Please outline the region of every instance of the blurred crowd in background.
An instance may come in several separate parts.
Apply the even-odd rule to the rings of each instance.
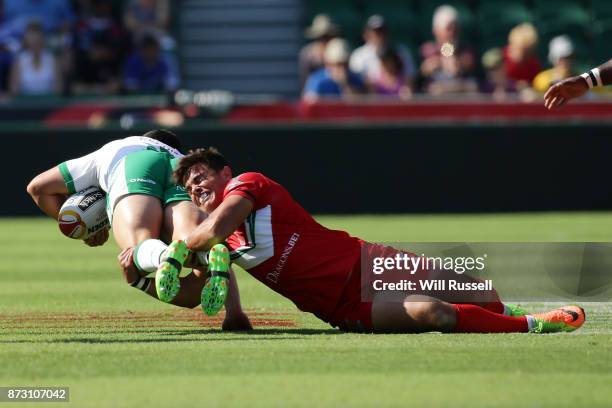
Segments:
[[[612,5],[612,0],[493,0],[467,2],[447,0],[454,5],[425,0],[343,1],[310,0],[304,3],[304,7],[335,8],[332,12],[316,14],[305,31],[305,44],[299,55],[300,88],[303,99],[311,101],[324,97],[376,96],[406,100],[416,94],[443,95],[487,94],[498,100],[517,98],[526,101],[535,100],[553,83],[581,72],[588,67],[576,63],[579,52],[584,55],[588,47],[574,42],[590,29],[591,21],[579,2],[600,3],[611,10],[603,26],[612,34]],[[176,54],[177,42],[169,32],[172,3],[168,0],[0,0],[0,94],[14,96],[156,94],[176,91],[181,83]],[[530,23],[527,1],[540,5],[537,25]],[[472,18],[472,35],[465,26],[469,13],[480,15],[479,22]],[[365,3],[357,24],[353,4]],[[386,13],[372,13],[368,18],[369,10],[379,10],[386,3]],[[416,9],[423,9],[423,15],[411,21]],[[567,27],[579,27],[569,34],[562,31]],[[477,4],[478,11],[470,11],[467,4]],[[345,18],[342,24],[335,20],[336,16]],[[556,35],[540,36],[545,30]]]
[[[432,95],[472,94],[490,94],[496,101],[515,97],[525,101],[535,100],[555,82],[580,73],[576,64],[576,45],[567,34],[561,33],[547,41],[546,58],[542,59],[538,54],[539,37],[537,28],[532,23],[522,22],[512,26],[506,34],[505,45],[480,49],[462,34],[462,25],[459,11],[451,5],[443,4],[434,9],[430,28],[433,38],[411,48],[393,36],[385,15],[372,14],[362,26],[362,44],[354,48],[343,36],[344,29],[327,14],[317,14],[305,32],[305,38],[309,41],[300,52],[299,60],[303,99],[311,101],[321,98],[361,95],[371,95],[409,99],[416,93]]]
[[[125,1],[89,0],[4,0],[0,12],[0,84],[2,93],[16,96],[67,95],[101,95],[157,93],[174,91],[179,85],[179,72],[174,56],[175,42],[168,32],[170,20],[170,0],[133,0]]]

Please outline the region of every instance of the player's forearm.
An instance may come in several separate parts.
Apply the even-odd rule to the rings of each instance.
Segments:
[[[608,85],[612,84],[612,59],[607,62],[599,66],[600,73],[603,86],[604,85]]]
[[[188,248],[193,251],[207,251],[215,245],[224,241],[225,239],[231,232],[224,236],[213,221],[209,218],[197,227],[185,240]]]
[[[242,312],[239,290],[236,278],[234,271],[231,269],[229,270],[230,276],[228,294],[226,299],[225,304],[226,313],[238,312]]]
[[[35,203],[45,214],[54,219],[57,219],[62,205],[67,198],[63,195],[56,194],[48,195],[36,195],[30,194],[30,195]]]
[[[243,223],[253,209],[253,204],[250,200],[238,195],[232,195],[224,200],[220,206],[218,207],[187,237],[186,242],[189,249],[194,251],[203,250],[208,250],[215,245],[221,243]]]
[[[27,190],[28,193],[39,208],[49,216],[55,219],[58,217],[61,207],[69,193],[59,169],[54,167],[38,175],[28,183]]]

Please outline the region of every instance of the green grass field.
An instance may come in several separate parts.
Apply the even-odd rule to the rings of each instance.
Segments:
[[[218,331],[219,319],[206,318],[199,310],[183,310],[159,303],[122,283],[115,259],[117,250],[113,243],[93,250],[59,235],[54,222],[40,218],[24,219],[0,219],[0,386],[70,386],[71,407],[229,407],[233,406],[266,407],[409,406],[454,407],[611,407],[612,399],[612,303],[586,304],[588,320],[582,329],[572,334],[548,335],[509,334],[503,335],[446,335],[435,333],[416,335],[368,335],[339,333],[309,315],[299,314],[289,301],[281,298],[243,272],[239,274],[244,307],[248,310],[257,329],[249,334],[229,334]],[[612,213],[483,215],[465,216],[396,216],[318,217],[323,224],[374,241],[612,241]]]

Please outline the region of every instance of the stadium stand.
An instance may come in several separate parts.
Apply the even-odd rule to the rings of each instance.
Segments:
[[[459,47],[474,50],[477,64],[474,74],[479,83],[486,81],[485,68],[480,61],[486,51],[507,46],[509,31],[523,22],[532,22],[538,31],[537,53],[543,69],[548,68],[548,48],[551,38],[566,34],[574,45],[574,66],[580,71],[609,59],[609,43],[612,39],[612,1],[606,0],[186,0],[179,2],[158,0],[5,0],[1,9],[4,20],[0,21],[0,87],[8,94],[10,68],[23,46],[23,33],[30,19],[42,19],[47,48],[55,53],[62,78],[62,95],[110,95],[141,91],[137,88],[125,86],[126,64],[146,36],[155,35],[160,47],[160,56],[174,83],[191,90],[221,90],[243,95],[259,95],[294,99],[300,95],[305,75],[299,73],[298,60],[302,46],[313,38],[304,38],[304,31],[311,23],[314,16],[323,13],[329,15],[353,50],[363,44],[364,25],[370,16],[378,14],[384,17],[392,40],[391,48],[406,44],[418,68],[422,62],[421,45],[433,39],[432,18],[434,11],[441,5],[451,5],[458,11],[460,28]],[[414,93],[426,93],[428,81],[424,76],[415,79]],[[155,92],[175,90],[174,86],[154,87]]]
[[[299,80],[297,59],[302,41],[301,37],[304,27],[301,21],[301,4],[299,0],[279,0],[272,2],[265,0],[191,0],[181,3],[178,19],[178,32],[181,42],[181,47],[179,51],[185,86],[194,89],[221,89],[239,93],[254,94],[273,94],[287,96],[296,96],[299,92]]]

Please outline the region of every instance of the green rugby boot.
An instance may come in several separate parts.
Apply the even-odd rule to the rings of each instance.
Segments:
[[[187,247],[184,241],[178,240],[171,243],[164,254],[164,258],[156,272],[155,279],[156,291],[159,299],[167,303],[171,302],[175,298],[179,291],[180,287],[180,281],[179,277],[182,267],[190,252]]]
[[[520,317],[530,314],[525,310],[517,305],[508,304],[504,304],[504,305],[507,309],[509,313],[509,316],[516,317]]]
[[[224,305],[229,289],[229,274],[230,260],[229,251],[225,245],[221,244],[217,244],[211,248],[208,257],[208,265],[209,263],[208,274],[209,277],[201,293],[201,305],[205,314],[209,316],[213,316],[217,314]]]

